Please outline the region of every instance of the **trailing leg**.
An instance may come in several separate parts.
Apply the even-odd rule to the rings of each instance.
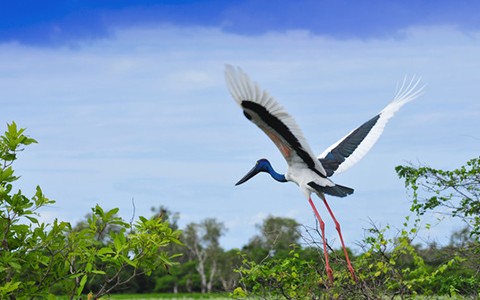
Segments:
[[[323,245],[326,269],[328,277],[330,281],[330,283],[333,283],[333,271],[330,266],[329,261],[329,259],[327,249],[327,244],[325,236],[325,224],[317,210],[311,198],[309,198],[309,202],[319,222],[321,233]]]
[[[346,249],[342,235],[339,222],[336,219],[325,198],[326,197],[322,197],[322,199],[335,224],[337,232],[338,232],[342,246],[346,259],[348,267],[354,281],[358,281],[355,274],[354,269],[350,261],[347,250]]]

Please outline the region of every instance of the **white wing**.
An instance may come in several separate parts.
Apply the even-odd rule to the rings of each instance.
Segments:
[[[245,72],[239,67],[235,68],[230,65],[226,65],[225,76],[230,93],[235,100],[242,108],[246,117],[266,133],[269,138],[273,141],[287,161],[289,165],[296,163],[305,163],[312,170],[319,174],[320,176],[325,177],[326,173],[321,164],[316,158],[305,139],[299,127],[295,121],[274,98],[269,95],[267,91],[260,89],[259,85],[251,80]]]
[[[393,101],[388,105],[377,115],[354,130],[349,133],[344,137],[329,147],[321,154],[318,157],[326,171],[328,176],[345,171],[357,163],[374,145],[382,133],[386,124],[402,106],[420,96],[423,92],[423,86],[419,86],[420,80],[414,77],[407,83],[406,77],[393,100]]]

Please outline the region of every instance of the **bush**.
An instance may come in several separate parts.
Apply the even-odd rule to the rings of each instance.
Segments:
[[[174,255],[169,255],[164,249],[172,243],[179,243],[178,238],[180,231],[171,229],[168,223],[160,218],[149,219],[142,217],[134,224],[130,224],[117,216],[118,209],[105,210],[97,205],[89,216],[85,224],[76,228],[67,222],[56,220],[51,224],[38,221],[39,210],[46,205],[51,205],[56,202],[47,198],[37,185],[35,194],[30,199],[19,190],[15,191],[13,185],[19,178],[14,174],[13,165],[19,152],[37,141],[24,135],[25,129],[18,129],[13,121],[7,125],[7,130],[0,140],[0,299],[30,297],[53,298],[53,292],[68,295],[72,299],[81,295],[87,286],[91,297],[97,298],[127,284],[140,275],[149,274],[157,268],[172,265]]]

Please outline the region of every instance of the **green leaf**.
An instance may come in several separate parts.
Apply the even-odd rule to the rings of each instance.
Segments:
[[[109,219],[113,216],[118,213],[119,209],[120,208],[115,208],[113,209],[112,209],[105,214],[106,219]]]
[[[104,247],[104,248],[99,249],[97,253],[100,255],[110,254],[114,254],[115,252],[114,250],[108,247]]]
[[[97,204],[93,210],[93,212],[97,215],[102,217],[103,218],[105,214],[104,215],[104,210]]]
[[[133,261],[129,259],[129,258],[125,256],[121,256],[122,260],[126,263],[135,268],[137,267],[137,264]]]
[[[39,223],[37,219],[33,217],[29,216],[24,216],[28,219],[32,222],[32,223],[37,224]]]
[[[12,167],[11,166],[4,169],[0,168],[0,183],[12,182],[18,179],[18,177],[14,176],[14,171]]]
[[[22,268],[22,266],[16,262],[12,261],[11,260],[8,264],[17,271],[20,271]]]
[[[71,279],[74,279],[84,275],[84,273],[77,273],[76,274],[72,274],[68,277]]]
[[[121,251],[123,247],[123,242],[120,237],[121,236],[117,234],[114,239],[114,247],[117,252]]]
[[[21,283],[20,281],[8,281],[4,283],[3,286],[0,286],[0,295],[2,295],[9,294],[18,289]]]
[[[25,145],[29,145],[33,143],[38,143],[35,139],[31,138],[25,137],[25,139],[23,139],[22,143]]]
[[[79,286],[77,290],[77,297],[79,297],[82,293],[87,280],[87,276],[86,274],[84,275],[83,276],[80,281]]]
[[[47,297],[48,300],[56,300],[57,298],[57,296],[53,294],[51,294],[49,293]]]
[[[88,262],[87,263],[85,267],[85,271],[88,272],[90,272],[91,271],[93,267],[92,263]]]

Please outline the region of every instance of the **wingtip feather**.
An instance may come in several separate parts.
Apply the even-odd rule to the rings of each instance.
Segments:
[[[414,75],[409,81],[407,76],[405,76],[399,89],[397,83],[397,91],[394,97],[393,101],[400,102],[409,102],[421,96],[424,92],[425,85],[418,86],[421,81],[421,77]]]
[[[342,172],[348,169],[354,165],[365,156],[365,155],[373,146],[379,138],[383,131],[386,124],[403,105],[421,96],[424,92],[425,85],[420,85],[421,77],[413,76],[409,80],[406,75],[401,83],[402,84],[397,84],[397,90],[393,99],[380,113],[380,117],[378,121],[361,143],[357,147],[353,153],[342,162],[334,172],[337,174]],[[352,131],[344,137],[328,148],[317,157],[320,159],[324,159],[329,152],[336,147],[347,137],[354,131]]]

